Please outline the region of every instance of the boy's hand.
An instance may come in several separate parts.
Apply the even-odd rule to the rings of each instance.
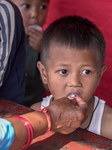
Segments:
[[[48,107],[48,111],[51,117],[51,130],[57,132],[65,134],[68,134],[74,131],[79,127],[80,127],[83,122],[84,122],[87,117],[86,113],[87,109],[87,103],[83,101],[83,99],[78,96],[76,96],[74,100],[70,100],[67,98],[63,98],[56,100],[53,101]]]
[[[29,34],[29,38],[27,39],[29,39],[29,43],[32,48],[40,53],[41,49],[41,42],[43,34],[43,31],[41,31],[31,28],[28,29]]]

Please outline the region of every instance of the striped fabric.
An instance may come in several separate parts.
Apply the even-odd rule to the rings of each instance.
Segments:
[[[22,100],[24,96],[25,90],[25,34],[22,19],[20,12],[17,6],[9,0],[0,0],[0,97],[1,97],[8,100],[21,104]]]
[[[11,51],[11,47],[13,40],[14,35],[15,23],[14,25],[15,18],[13,17],[15,17],[13,6],[12,8],[11,4],[4,0],[0,0],[0,87],[2,84],[3,80],[5,71],[6,71],[7,64],[9,56]]]
[[[14,140],[14,129],[11,123],[8,121],[2,118],[0,118],[0,150],[8,150],[12,144]]]

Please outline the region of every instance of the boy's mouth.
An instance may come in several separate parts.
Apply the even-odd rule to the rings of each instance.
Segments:
[[[80,95],[77,94],[72,94],[74,93],[70,94],[66,97],[71,100],[75,98],[75,97]]]

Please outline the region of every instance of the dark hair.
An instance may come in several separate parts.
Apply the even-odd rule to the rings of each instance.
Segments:
[[[96,52],[97,52],[100,63],[101,61],[101,66],[104,62],[105,56],[105,41],[103,36],[101,32],[96,26],[95,24],[94,24],[86,18],[83,18],[79,16],[73,15],[75,16],[66,16],[59,19],[50,24],[49,26],[44,33],[42,41],[41,56],[41,60],[44,65],[46,64],[46,60],[49,58],[50,54],[50,47],[53,43],[54,44],[61,46],[68,46],[71,48],[75,48],[78,50],[85,49],[89,50],[93,50]]]

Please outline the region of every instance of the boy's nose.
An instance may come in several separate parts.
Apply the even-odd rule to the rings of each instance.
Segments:
[[[33,18],[38,18],[39,14],[39,10],[35,9],[33,11],[32,9],[31,16]]]
[[[69,87],[74,87],[81,86],[81,81],[79,76],[77,75],[73,75],[69,77],[69,80],[67,84]]]

